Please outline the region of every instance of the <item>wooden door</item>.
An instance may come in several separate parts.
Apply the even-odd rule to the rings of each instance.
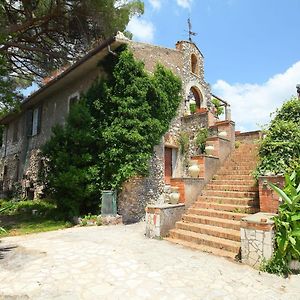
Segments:
[[[172,177],[172,148],[165,147],[164,162],[165,160],[165,183],[170,184],[170,180]]]

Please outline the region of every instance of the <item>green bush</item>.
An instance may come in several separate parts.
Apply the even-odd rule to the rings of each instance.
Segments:
[[[300,107],[299,100],[293,98],[282,105],[282,109],[276,111],[274,119],[272,120],[268,129],[265,133],[265,138],[260,142],[259,155],[260,158],[258,166],[256,170],[256,175],[264,175],[270,172],[274,174],[283,174],[290,173],[300,165]]]
[[[101,190],[108,189],[118,189],[125,180],[135,175],[144,175],[148,174],[149,161],[153,153],[153,147],[159,143],[162,136],[168,130],[171,120],[175,117],[180,101],[181,82],[173,73],[159,64],[152,75],[145,71],[143,63],[134,59],[133,55],[129,50],[120,49],[117,56],[111,55],[105,60],[101,62],[101,66],[107,74],[107,78],[95,82],[86,94],[82,96],[79,102],[72,107],[65,127],[57,126],[53,129],[53,136],[43,149],[43,153],[46,158],[47,164],[46,172],[41,177],[46,186],[46,190],[56,201],[58,209],[68,217],[98,212]]]
[[[206,128],[202,128],[197,132],[196,139],[196,145],[197,145],[200,152],[201,153],[205,153],[206,139],[207,141],[208,135],[208,129]]]

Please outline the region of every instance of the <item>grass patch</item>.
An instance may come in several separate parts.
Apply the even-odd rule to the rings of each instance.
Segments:
[[[31,200],[15,202],[7,201],[0,201],[0,207],[4,207],[12,203],[14,205],[8,209],[4,211],[0,214],[0,226],[6,230],[4,231],[0,231],[0,237],[21,235],[56,230],[70,227],[73,225],[69,222],[67,222],[57,217],[55,205],[48,201],[42,200]]]

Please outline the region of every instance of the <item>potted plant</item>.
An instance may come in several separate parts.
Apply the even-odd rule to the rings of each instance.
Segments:
[[[206,141],[208,136],[208,129],[206,128],[202,128],[197,132],[196,139],[196,145],[200,154],[204,154],[205,152]]]

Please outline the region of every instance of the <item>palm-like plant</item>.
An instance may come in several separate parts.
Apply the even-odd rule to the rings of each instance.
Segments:
[[[279,207],[279,211],[278,216],[274,217],[275,224],[276,228],[276,242],[277,248],[275,254],[275,258],[282,260],[287,264],[293,259],[300,261],[300,168],[289,175],[285,175],[285,186],[283,190],[271,183],[268,183],[274,191],[282,198],[283,202]]]

